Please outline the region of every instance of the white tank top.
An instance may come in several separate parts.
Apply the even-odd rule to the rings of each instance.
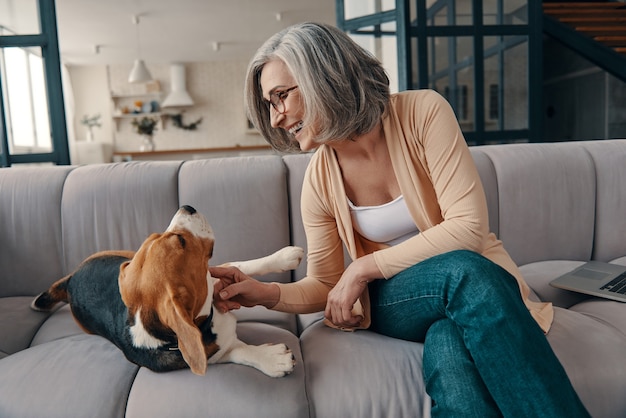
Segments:
[[[385,243],[391,246],[395,245],[413,236],[417,235],[419,231],[410,215],[405,200],[401,194],[399,197],[390,202],[377,206],[356,206],[348,199],[351,216],[354,229],[362,236],[371,241],[381,243]]]

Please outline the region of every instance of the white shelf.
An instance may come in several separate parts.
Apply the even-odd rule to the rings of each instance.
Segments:
[[[161,97],[162,93],[160,92],[156,92],[154,93],[150,93],[128,94],[111,94],[111,98],[114,100],[132,99],[147,98],[152,98],[157,99]]]
[[[134,101],[141,101],[144,103],[154,102],[160,103],[162,92],[144,92],[146,93],[110,94],[113,105],[113,113],[112,117],[115,124],[116,130],[119,130],[121,122],[126,123],[135,119],[140,119],[144,117],[159,118],[161,127],[163,126],[163,119],[165,115],[161,111],[153,112],[129,113],[121,113],[121,108],[134,109]]]
[[[132,113],[116,115],[113,116],[114,119],[132,119],[146,117],[162,117],[164,113],[158,112],[154,112],[150,113]]]

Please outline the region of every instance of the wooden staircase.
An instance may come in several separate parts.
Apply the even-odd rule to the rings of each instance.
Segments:
[[[626,3],[619,1],[589,1],[585,2],[572,1],[568,2],[543,2],[544,15],[549,16],[570,27],[579,33],[584,35],[626,57]]]

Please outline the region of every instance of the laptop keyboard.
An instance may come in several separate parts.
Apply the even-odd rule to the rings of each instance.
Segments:
[[[601,290],[605,290],[616,293],[622,294],[626,294],[626,272],[624,272],[611,281],[605,285],[601,287]]]

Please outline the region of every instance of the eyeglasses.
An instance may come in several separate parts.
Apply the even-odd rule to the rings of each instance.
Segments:
[[[285,90],[275,92],[270,95],[269,102],[276,111],[280,114],[284,114],[286,110],[284,101],[286,100],[290,92],[298,88],[298,86],[294,86]]]

